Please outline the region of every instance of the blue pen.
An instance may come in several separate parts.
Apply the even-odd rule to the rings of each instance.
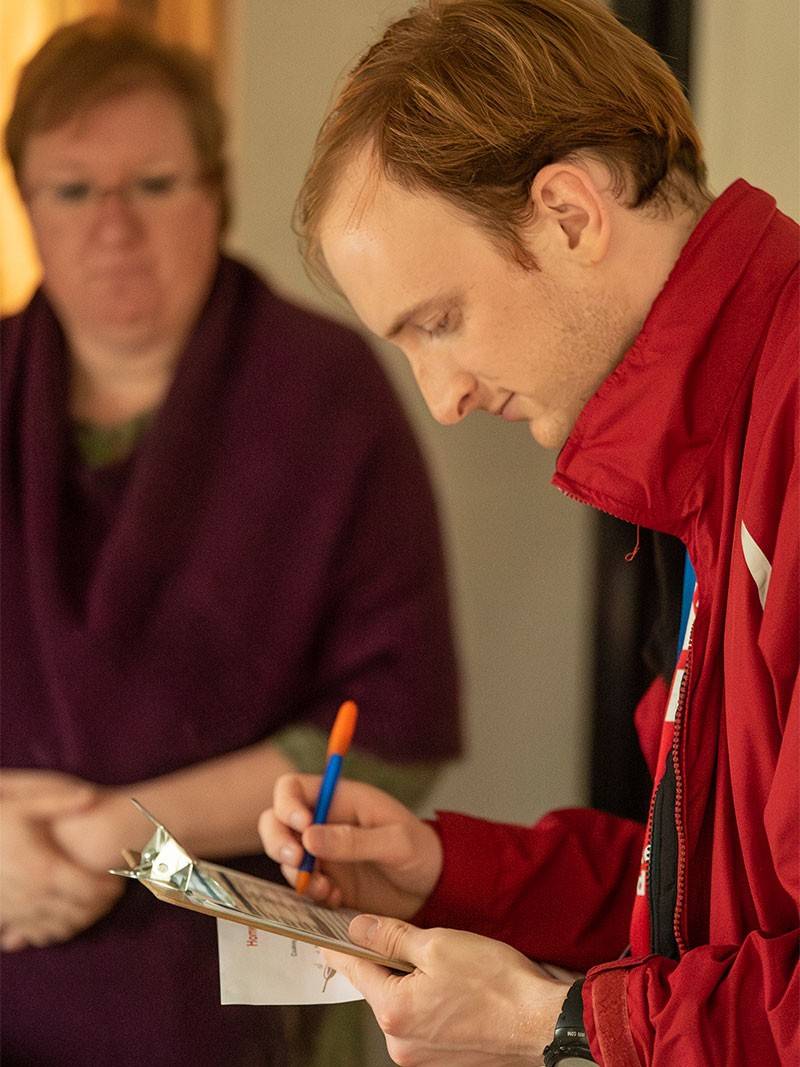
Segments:
[[[313,824],[325,823],[344,758],[348,750],[354,733],[358,713],[356,704],[351,700],[347,700],[340,706],[329,739],[325,770],[313,818]],[[302,895],[307,889],[315,863],[315,857],[306,850],[299,868],[295,886],[297,893]]]

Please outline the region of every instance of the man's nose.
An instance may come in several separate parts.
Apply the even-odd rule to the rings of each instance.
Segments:
[[[432,369],[425,364],[412,359],[411,364],[414,375],[427,405],[434,418],[443,425],[453,425],[461,421],[479,406],[479,383],[474,376],[462,370],[450,367],[443,363]]]

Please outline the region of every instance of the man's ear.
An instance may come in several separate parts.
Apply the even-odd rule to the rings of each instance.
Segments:
[[[607,252],[610,236],[610,217],[603,193],[591,172],[578,165],[562,162],[546,165],[536,175],[531,186],[530,194],[534,215],[534,224],[548,223],[560,229],[560,240],[564,249],[576,254],[581,262],[593,264],[603,259]]]

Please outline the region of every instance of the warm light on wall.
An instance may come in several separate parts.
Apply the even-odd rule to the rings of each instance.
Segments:
[[[20,2],[0,2],[0,123],[4,129],[12,104],[20,68],[48,36],[61,24],[90,14],[120,11],[148,18],[163,38],[183,43],[213,58],[219,54],[222,34],[221,0],[27,0]],[[39,280],[40,271],[27,219],[14,182],[10,165],[4,153],[0,162],[0,313],[11,313],[23,307]]]

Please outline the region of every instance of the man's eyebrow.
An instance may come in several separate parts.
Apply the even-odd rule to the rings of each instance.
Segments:
[[[396,317],[383,335],[386,340],[391,340],[399,334],[411,320],[424,315],[437,306],[452,304],[456,298],[456,293],[440,293],[432,297],[422,300],[405,310]]]

